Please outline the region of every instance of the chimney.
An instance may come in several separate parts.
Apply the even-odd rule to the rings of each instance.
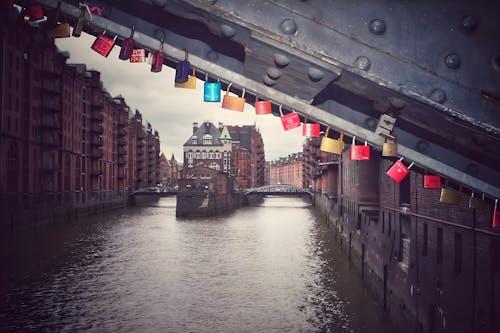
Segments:
[[[193,135],[198,129],[198,123],[197,122],[193,122]]]
[[[218,124],[219,131],[222,132],[223,128],[223,124],[224,123],[220,122]]]

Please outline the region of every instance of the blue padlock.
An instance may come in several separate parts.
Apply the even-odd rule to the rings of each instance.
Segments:
[[[187,81],[192,71],[191,66],[188,60],[188,52],[185,48],[185,60],[180,62],[176,65],[175,82],[178,83],[182,83]]]
[[[220,102],[221,100],[221,83],[219,82],[208,82],[208,73],[207,73],[205,78],[204,89],[204,101],[207,102]]]

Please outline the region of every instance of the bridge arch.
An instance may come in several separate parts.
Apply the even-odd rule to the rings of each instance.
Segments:
[[[254,193],[265,194],[281,194],[285,195],[296,194],[307,194],[313,197],[313,192],[307,189],[300,188],[296,186],[288,184],[273,184],[271,185],[267,185],[255,188],[248,189],[245,193],[245,195],[249,195]]]

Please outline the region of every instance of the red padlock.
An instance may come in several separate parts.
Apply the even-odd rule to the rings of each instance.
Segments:
[[[259,101],[258,97],[256,95],[255,107],[255,111],[256,115],[260,115],[271,114],[272,112],[272,105],[270,101],[268,100],[263,101]]]
[[[131,57],[132,53],[134,49],[135,42],[133,38],[134,33],[136,28],[132,27],[131,29],[131,33],[129,38],[125,38],[122,44],[119,56],[120,59],[125,60],[129,60]]]
[[[30,5],[28,10],[29,16],[29,21],[32,22],[40,21],[44,19],[43,9],[42,9],[41,5],[37,4],[32,4],[34,5]]]
[[[414,165],[413,161],[407,168],[402,162],[403,158],[402,158],[397,161],[387,170],[386,174],[390,176],[396,183],[400,183],[407,175],[409,173],[409,169]]]
[[[131,56],[129,61],[132,63],[136,63],[145,62],[146,60],[146,54],[145,49],[140,48],[138,49],[133,49]]]
[[[493,216],[492,227],[495,228],[500,228],[500,212],[498,209],[497,211],[498,205],[498,199],[495,199],[495,204],[493,212]]]
[[[423,183],[423,187],[429,189],[437,189],[441,188],[441,177],[436,175],[424,175]]]
[[[102,34],[98,35],[91,47],[93,50],[105,57],[107,57],[109,54],[115,43],[117,37],[112,38],[108,36],[105,35],[105,30]]]
[[[151,72],[156,72],[154,73],[161,72],[161,71],[163,67],[164,58],[163,45],[163,43],[164,45],[163,38],[161,39],[160,50],[158,51],[154,51],[152,57],[151,68]]]
[[[355,137],[353,137],[352,142],[352,144],[350,148],[350,159],[353,160],[370,160],[370,146],[368,146],[366,140],[364,145],[355,145]]]
[[[281,120],[283,127],[285,131],[300,127],[300,119],[297,113],[294,111],[288,114],[284,115],[283,116],[282,107],[280,104],[279,109],[281,116]]]
[[[303,131],[302,132],[303,136],[312,137],[319,137],[320,133],[320,124],[314,123],[303,123],[303,128],[302,126]]]

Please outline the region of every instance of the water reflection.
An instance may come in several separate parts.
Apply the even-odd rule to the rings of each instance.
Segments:
[[[294,198],[267,198],[260,207],[244,208],[229,216],[205,219],[175,219],[175,199],[163,198],[153,207],[130,209],[45,228],[29,234],[19,235],[1,244],[1,258],[7,269],[2,274],[0,294],[5,301],[0,306],[0,331],[195,332],[372,332],[376,326],[378,331],[391,332],[392,328],[379,308],[370,299],[362,287],[357,273],[351,270],[324,224],[318,222],[307,201]]]

